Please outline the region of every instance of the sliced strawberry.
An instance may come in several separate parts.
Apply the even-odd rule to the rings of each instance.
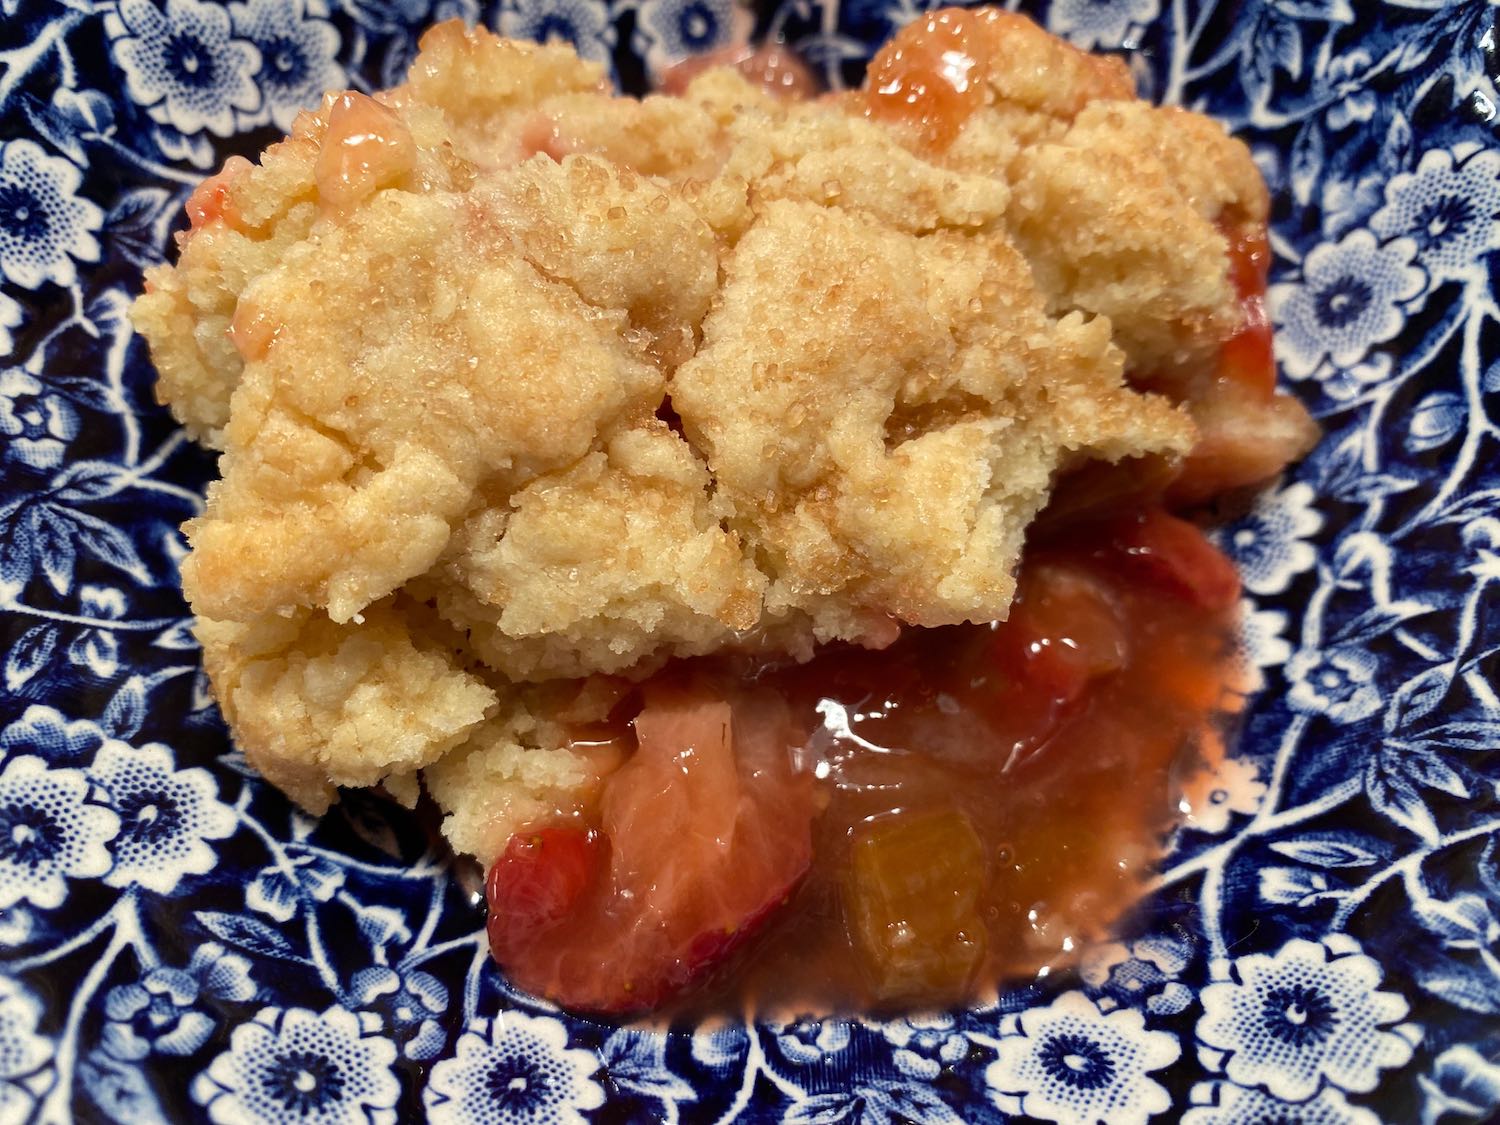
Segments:
[[[699,693],[657,690],[635,721],[638,746],[633,756],[608,780],[602,801],[601,832],[609,844],[607,870],[555,919],[551,908],[579,883],[571,865],[578,848],[554,850],[553,856],[570,867],[562,874],[516,879],[523,896],[514,904],[503,893],[490,901],[497,917],[516,907],[516,922],[491,923],[492,949],[515,983],[574,1009],[620,1014],[654,1007],[684,989],[725,958],[787,899],[810,865],[814,801],[810,779],[794,774],[790,758],[790,725],[784,706],[758,697],[735,706]],[[538,896],[528,895],[533,882],[546,889]],[[528,906],[536,897],[547,909]]]
[[[1133,572],[1152,581],[1160,587],[1206,610],[1219,611],[1230,608],[1238,599],[1240,588],[1239,578],[1231,561],[1209,542],[1195,525],[1153,507],[1118,523],[1112,537],[1112,549],[1125,559]]]
[[[1270,323],[1262,296],[1254,295],[1241,300],[1243,321],[1239,330],[1224,344],[1220,355],[1219,378],[1237,383],[1253,391],[1263,401],[1268,401],[1275,392],[1276,372]]]
[[[1041,744],[1054,732],[1085,694],[1091,682],[1123,667],[1128,644],[1110,590],[1080,568],[1063,564],[1037,563],[1025,569],[1019,594],[1007,621],[995,626],[991,642],[991,659],[1000,676],[984,703],[1001,746],[1023,748]]]
[[[490,908],[488,935],[493,951],[503,960],[530,941],[539,938],[565,920],[606,865],[609,844],[598,832],[574,827],[545,827],[515,834],[487,875],[487,898]]]

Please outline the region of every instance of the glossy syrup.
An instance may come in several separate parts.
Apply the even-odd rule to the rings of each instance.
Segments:
[[[912,128],[928,146],[940,150],[951,144],[969,117],[984,104],[986,69],[992,56],[995,25],[1007,16],[998,10],[946,8],[921,18],[897,34],[872,60],[865,86],[866,112],[875,119]]]
[[[769,1016],[930,1007],[980,999],[1003,981],[1047,975],[1076,961],[1137,899],[1183,804],[1173,779],[1209,746],[1237,680],[1232,608],[1209,609],[1131,570],[1104,531],[1085,531],[1032,552],[1024,565],[1020,599],[1008,624],[910,630],[883,652],[838,647],[803,665],[775,664],[739,672],[786,698],[807,735],[798,756],[817,779],[828,804],[814,825],[815,859],[807,879],[759,937],[665,1014],[687,1017],[748,1010]],[[865,825],[887,818],[910,818],[957,809],[980,837],[982,861],[972,874],[986,931],[983,966],[963,985],[892,1000],[877,995],[851,946],[847,903],[851,842]],[[1074,668],[1038,667],[1028,657],[1053,647],[1081,655],[1087,681],[1080,687]]]
[[[333,95],[328,106],[328,127],[313,171],[323,209],[339,217],[376,190],[393,183],[416,166],[417,149],[413,137],[396,111],[368,96],[354,91]]]

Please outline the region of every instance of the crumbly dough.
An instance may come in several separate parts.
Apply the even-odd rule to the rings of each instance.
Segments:
[[[599,760],[567,744],[567,723],[608,712],[607,675],[639,676],[671,657],[754,643],[805,654],[818,641],[888,644],[897,627],[1004,618],[1023,539],[1057,472],[1084,459],[1186,453],[1194,431],[1183,410],[1129,388],[1126,370],[1159,373],[1203,359],[1238,323],[1218,221],[1264,217],[1265,191],[1245,149],[1204,117],[1135,102],[1122,69],[1081,55],[1017,18],[1002,37],[1008,60],[956,144],[939,155],[835,102],[782,104],[727,70],[705,72],[680,99],[611,97],[599,69],[561,47],[509,42],[450,22],[427,33],[407,84],[378,98],[395,158],[337,195],[326,176],[333,98],[254,164],[236,162],[204,189],[176,265],[154,269],[133,314],[160,371],[159,394],[193,435],[224,453],[182,572],[215,690],[243,750],[268,778],[314,812],[336,799],[336,787],[382,784],[410,798],[418,774],[445,811],[453,845],[488,862],[525,821],[574,807],[598,780]]]

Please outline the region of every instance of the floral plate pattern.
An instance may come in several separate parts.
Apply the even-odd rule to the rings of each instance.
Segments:
[[[181,520],[194,512],[212,465],[152,402],[150,364],[123,317],[143,266],[162,259],[189,187],[231,151],[256,151],[326,87],[379,87],[400,80],[422,26],[453,15],[523,36],[567,38],[631,89],[672,60],[758,31],[790,41],[833,84],[851,81],[876,45],[922,9],[915,0],[791,0],[750,13],[720,0],[410,0],[0,0],[0,1060],[0,1123],[84,1121],[789,1122],[801,1125],[985,1122],[1460,1122],[1500,1113],[1500,404],[1500,146],[1496,8],[1434,0],[1059,0],[1030,10],[1083,46],[1125,50],[1146,94],[1212,111],[1249,141],[1275,193],[1271,303],[1283,372],[1327,428],[1321,449],[1221,535],[1246,580],[1246,649],[1264,676],[1233,757],[1190,784],[1191,808],[1146,904],[1116,943],[1090,953],[1079,972],[1011,989],[990,1007],[905,1020],[721,1025],[668,1036],[574,1019],[512,991],[487,958],[477,909],[411,818],[360,794],[313,822],[258,779],[231,747],[206,689],[176,583]]]

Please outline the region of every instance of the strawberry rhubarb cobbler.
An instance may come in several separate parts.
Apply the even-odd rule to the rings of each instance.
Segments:
[[[1270,478],[1312,445],[1317,431],[1297,402],[1277,393],[1264,308],[1267,192],[1245,148],[1204,116],[1138,101],[1122,62],[1081,53],[1016,15],[979,8],[924,16],[877,55],[863,90],[813,98],[795,62],[763,56],[674,75],[671,95],[622,98],[566,47],[512,42],[448,23],[428,32],[405,85],[378,95],[334,93],[253,163],[236,157],[192,195],[177,264],[152,270],[134,311],[175,416],[223,458],[181,572],[214,690],[239,746],[266,778],[314,813],[346,787],[380,786],[397,801],[436,803],[447,840],[486,868],[491,948],[514,983],[578,1010],[619,1013],[745,1003],[845,1009],[949,1003],[1068,956],[1130,904],[1170,822],[1174,775],[1213,751],[1216,718],[1234,687],[1235,573],[1190,518],[1208,502]]]

